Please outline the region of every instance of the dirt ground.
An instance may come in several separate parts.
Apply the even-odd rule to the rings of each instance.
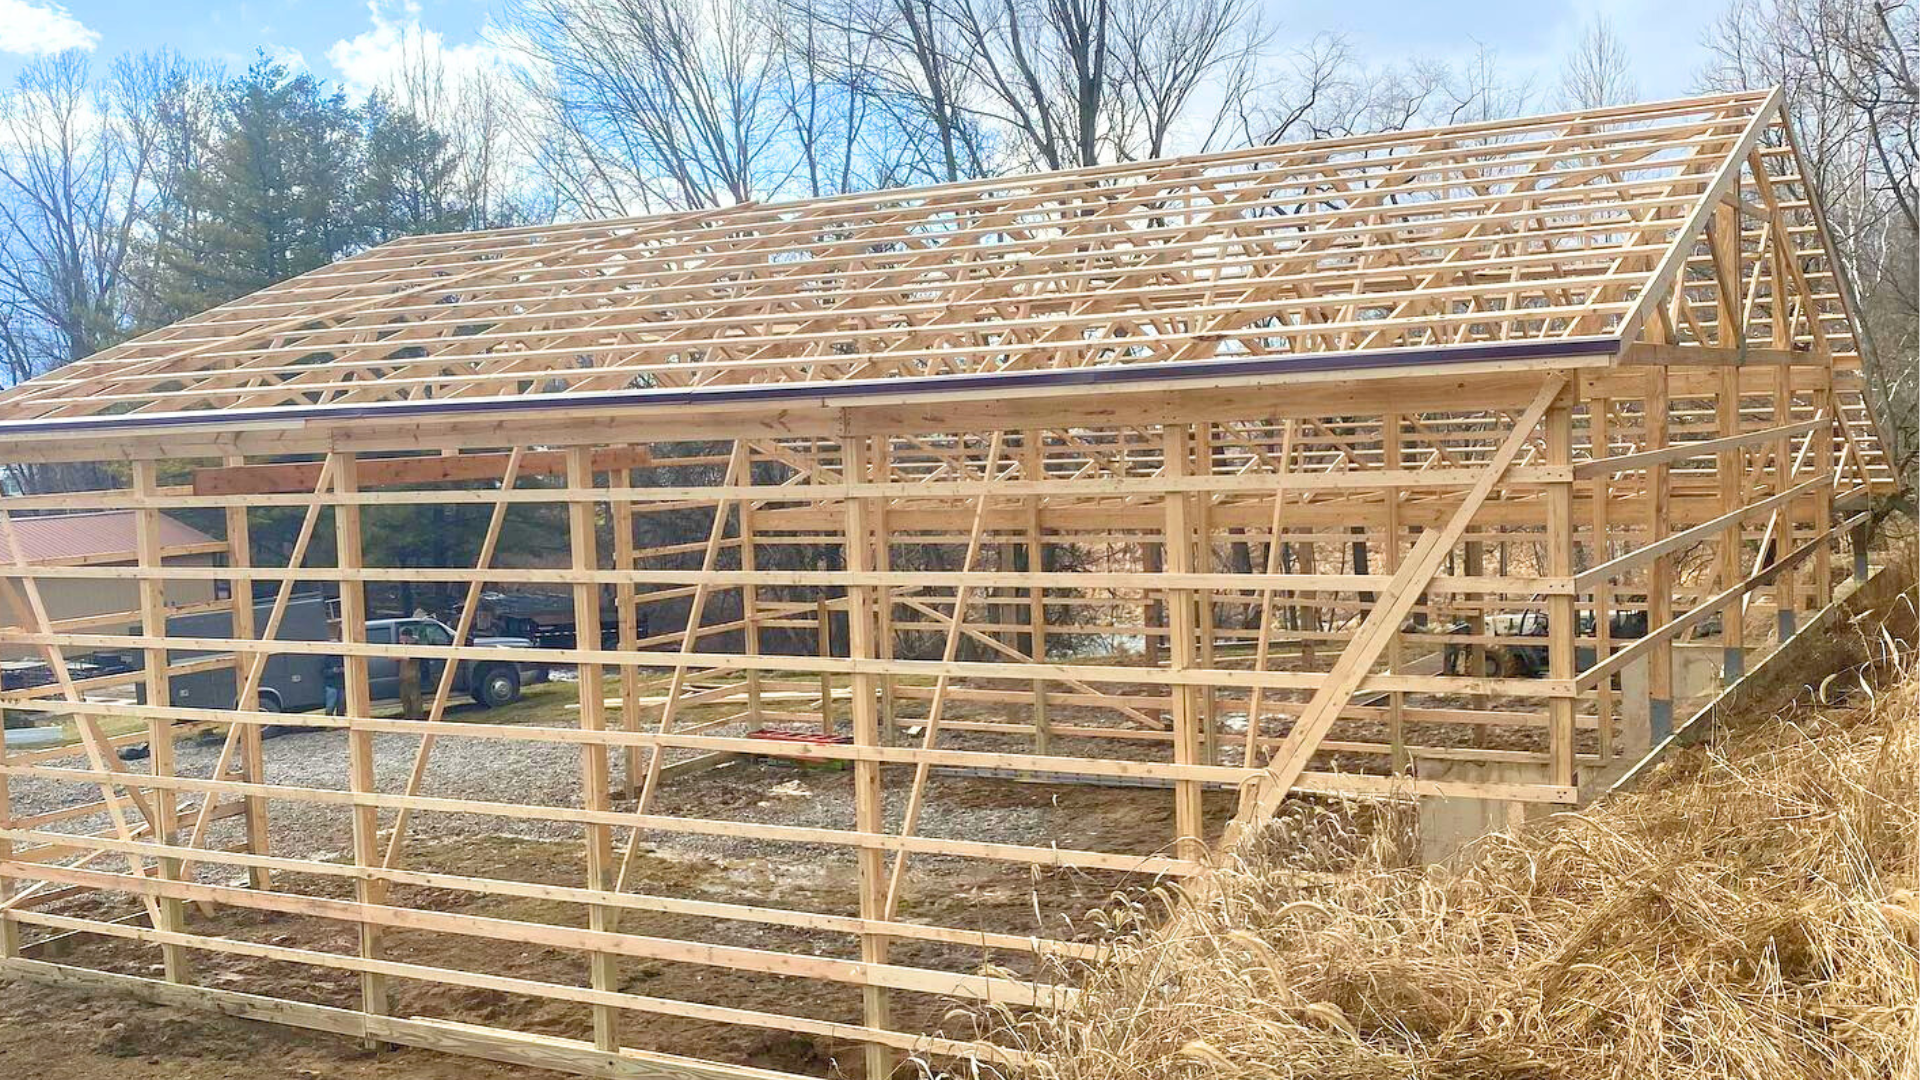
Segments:
[[[93,1078],[462,1077],[531,1076],[528,1070],[408,1049],[373,1054],[351,1040],[13,981],[0,982],[0,1077]],[[927,803],[939,807],[946,835],[1031,843],[1050,833],[1064,846],[1146,853],[1164,849],[1173,833],[1172,800],[1166,789],[1035,784],[1007,780],[936,776]],[[906,921],[1080,940],[1096,936],[1084,914],[1109,902],[1116,891],[1147,884],[1135,877],[920,856],[900,912]],[[633,888],[654,894],[845,914],[858,911],[849,853],[843,850],[658,836],[641,844]],[[746,762],[676,781],[662,789],[661,811],[723,818],[806,821],[844,803],[850,773]],[[860,1076],[856,1046],[806,1035],[626,1012],[622,1038],[630,1046],[821,1076]],[[858,988],[678,963],[622,960],[620,991],[857,1022],[861,1013]],[[410,869],[573,885],[581,884],[581,846],[575,841],[498,834],[449,837],[432,833],[410,847]],[[420,982],[395,981],[396,1016],[420,1015],[574,1038],[592,1037],[588,1007]],[[575,953],[491,939],[388,930],[382,947],[389,959],[584,986],[587,962]],[[206,986],[353,1008],[359,984],[352,973],[196,952],[193,977]],[[825,956],[857,957],[859,943],[851,936],[652,912],[627,912],[619,927],[634,933]],[[353,934],[343,923],[223,907],[208,915],[188,909],[194,931],[296,948],[354,952]],[[392,904],[584,927],[586,909],[572,904],[397,886]],[[61,963],[146,976],[159,972],[159,950],[123,940],[77,936],[54,946]],[[991,963],[1016,976],[1032,973],[1032,961],[939,943],[897,941],[893,962],[969,973]],[[952,1001],[895,990],[896,1027],[971,1037],[970,1021],[949,1016]],[[348,897],[350,882],[314,874],[278,876],[274,888],[308,895]],[[79,896],[47,910],[96,918],[123,916],[131,907]],[[1209,792],[1208,817],[1221,821],[1232,812],[1232,793]],[[911,777],[904,769],[887,786],[904,789]]]

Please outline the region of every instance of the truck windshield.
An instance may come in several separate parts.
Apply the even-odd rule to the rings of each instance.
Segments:
[[[444,646],[452,644],[452,637],[450,631],[439,623],[430,621],[410,623],[408,628],[412,630],[416,643],[433,646]]]

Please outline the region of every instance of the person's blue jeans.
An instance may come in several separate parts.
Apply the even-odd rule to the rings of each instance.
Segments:
[[[328,686],[325,690],[325,711],[327,715],[344,715],[344,691],[342,687]]]

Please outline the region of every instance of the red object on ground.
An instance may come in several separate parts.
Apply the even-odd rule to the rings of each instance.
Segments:
[[[748,738],[774,741],[808,743],[820,745],[850,745],[853,741],[850,736],[840,735],[833,735],[817,732],[793,731],[763,728],[748,733]]]

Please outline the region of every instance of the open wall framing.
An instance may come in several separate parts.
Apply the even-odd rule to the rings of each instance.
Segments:
[[[950,1001],[1044,1010],[1072,997],[1048,962],[1097,956],[1089,941],[903,915],[935,865],[1094,875],[1117,888],[1203,873],[1210,849],[1269,816],[1289,792],[1569,806],[1637,763],[1688,697],[1705,695],[1830,602],[1867,495],[1888,479],[1865,404],[1846,292],[1775,94],[1749,94],[811,202],[394,242],[0,393],[0,459],[19,464],[103,461],[114,486],[0,498],[0,541],[23,514],[131,507],[143,521],[139,566],[0,566],[0,591],[35,619],[0,636],[43,651],[56,681],[5,695],[7,708],[76,716],[78,749],[7,752],[0,773],[0,968],[358,1035],[611,1076],[754,1077],[767,1069],[676,1055],[655,1036],[659,1018],[806,1034],[860,1049],[841,1064],[879,1076],[906,1053],[1019,1067],[1019,1051],[922,1022]],[[1167,834],[1127,850],[985,838],[964,822],[921,828],[934,773],[1156,785],[1169,805]],[[520,583],[572,592],[579,645],[557,652],[368,643],[368,591],[405,579],[480,588]],[[442,679],[423,723],[373,715],[368,664],[402,654],[442,661],[485,656],[571,665],[581,701],[569,723],[451,722]],[[811,853],[851,886],[843,911],[646,892],[628,879],[634,850],[688,836],[746,837]],[[738,756],[840,762],[845,821],[832,829],[663,810],[665,793]],[[258,688],[266,657],[307,651],[344,656],[346,717],[308,717],[345,761],[338,786],[274,781]],[[580,850],[569,881],[451,872],[417,860],[417,821],[478,819],[564,825]],[[580,780],[571,804],[436,795],[435,748],[458,739],[563,748]],[[439,503],[490,509],[478,560],[454,567],[370,565],[365,520],[385,508]],[[576,1036],[421,1012],[410,994],[435,984],[578,1008]],[[636,992],[633,969],[667,963],[790,987],[779,1007]],[[230,638],[169,634],[170,592],[209,578],[275,602],[264,624],[236,598]],[[439,959],[435,943],[474,938],[530,943],[569,957],[571,977],[539,979]],[[49,619],[39,589],[49,578],[135,578],[139,610],[80,620]],[[149,976],[50,962],[36,943],[71,933],[128,939],[159,951]],[[237,957],[335,977],[330,996],[270,996],[201,977]],[[226,566],[167,564],[157,545],[162,511],[225,522]],[[298,582],[339,592],[341,642],[282,642],[275,626]],[[351,849],[332,859],[271,844],[273,815],[296,803],[337,814]],[[565,533],[565,562],[527,568],[499,549],[508,518],[543,508]],[[229,930],[219,912],[326,923],[340,934],[314,949]],[[767,947],[634,928],[658,914],[770,929]],[[172,705],[171,679],[232,668],[238,709]],[[211,769],[179,769],[172,733],[211,722],[226,734]],[[302,518],[289,561],[266,563],[249,534],[270,511]],[[101,648],[142,652],[139,671],[83,678],[68,659]],[[696,514],[699,535],[649,547],[646,518]],[[406,740],[412,765],[396,778],[376,769],[376,740]],[[8,789],[68,792],[61,809],[17,814]],[[767,728],[837,732],[844,743],[754,737]],[[521,900],[560,905],[557,919],[505,915]],[[115,757],[132,741],[154,748],[139,766]]]

